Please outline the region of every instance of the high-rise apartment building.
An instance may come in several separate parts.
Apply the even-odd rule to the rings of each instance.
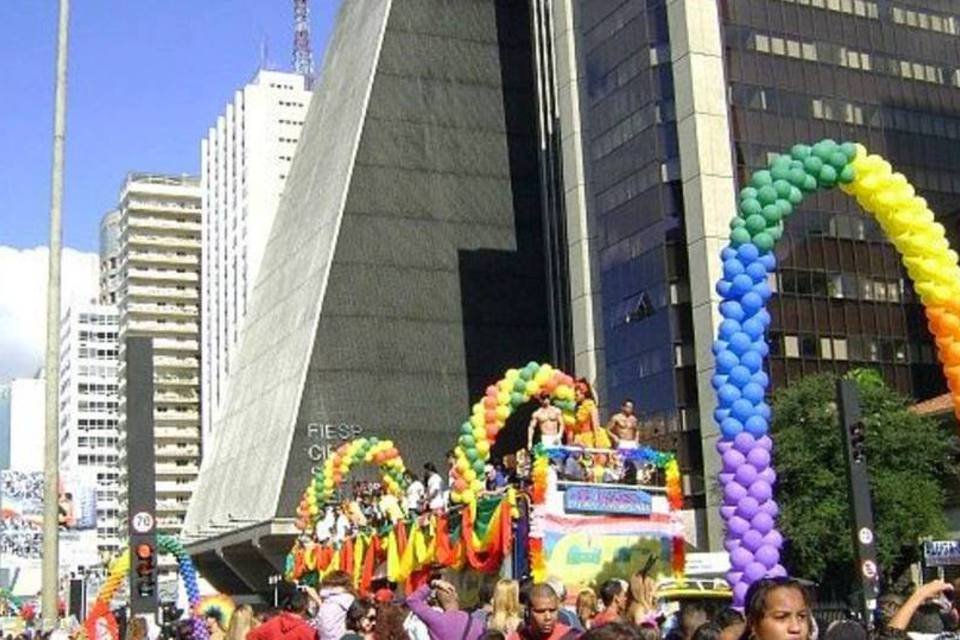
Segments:
[[[99,303],[110,305],[117,305],[119,301],[119,292],[121,280],[120,259],[120,226],[121,216],[119,211],[115,210],[105,214],[100,223],[99,252]]]
[[[10,405],[11,389],[9,383],[0,383],[0,471],[9,468],[10,460]]]
[[[716,3],[699,0],[632,0],[616,3],[569,0],[574,23],[582,149],[600,295],[608,406],[627,396],[634,398],[641,416],[656,429],[659,446],[679,449],[684,470],[691,474],[690,505],[704,508],[715,477],[711,347],[717,324],[717,299],[712,286],[720,277],[719,252],[725,242],[739,184],[795,143],[829,138],[858,141],[890,160],[942,216],[960,208],[960,155],[954,153],[960,130],[960,19],[956,3],[939,0],[742,0]],[[775,388],[811,373],[866,366],[878,369],[897,390],[921,399],[936,395],[944,386],[917,300],[896,253],[874,222],[860,213],[854,200],[835,193],[810,198],[790,221],[777,248],[779,271],[773,285],[770,373]],[[712,521],[709,536],[719,535],[719,521]]]
[[[118,461],[119,457],[117,376],[118,352],[118,312],[114,305],[84,305],[69,308],[61,321],[60,389],[60,469],[68,475],[75,473],[96,480],[96,505],[97,547],[100,552],[111,555],[119,551],[121,544],[118,495],[119,481]]]
[[[119,389],[121,452],[121,505],[125,505],[125,458],[123,454],[125,419],[125,388],[124,345],[127,338],[137,336],[153,338],[154,358],[154,430],[156,453],[156,487],[157,527],[160,532],[175,534],[179,532],[198,473],[201,450],[199,407],[199,315],[201,210],[199,180],[195,177],[135,173],[128,175],[121,189],[118,207],[120,214],[120,245],[119,334],[120,344]]]
[[[204,440],[209,438],[225,396],[227,378],[271,227],[298,142],[311,96],[302,75],[261,69],[251,82],[238,91],[201,144],[201,180],[203,215],[202,250],[201,388],[202,392],[201,414]]]

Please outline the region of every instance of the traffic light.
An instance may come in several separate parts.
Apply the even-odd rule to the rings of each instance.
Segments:
[[[849,432],[850,444],[849,448],[851,457],[854,463],[861,463],[865,461],[865,426],[861,420],[857,420],[848,426]]]
[[[147,543],[142,543],[135,546],[135,552],[136,594],[142,598],[153,598],[156,593],[157,582],[156,577],[156,572],[157,564],[155,547],[151,544]]]

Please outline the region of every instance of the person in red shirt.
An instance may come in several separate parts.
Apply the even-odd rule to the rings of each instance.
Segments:
[[[546,583],[538,583],[533,585],[530,591],[525,621],[519,628],[508,636],[508,640],[574,640],[580,636],[580,632],[569,627],[559,622],[558,615],[560,604],[558,596],[552,588]]]
[[[627,588],[623,581],[615,579],[611,579],[606,581],[600,588],[600,596],[604,604],[605,609],[594,617],[592,623],[592,629],[607,623],[622,621],[627,605]]]
[[[247,640],[318,640],[317,631],[307,623],[305,618],[309,601],[305,593],[299,591],[291,597],[286,610],[248,633]]]

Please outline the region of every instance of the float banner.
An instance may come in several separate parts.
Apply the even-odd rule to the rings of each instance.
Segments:
[[[651,496],[647,493],[638,489],[601,486],[575,485],[568,487],[564,493],[564,508],[566,513],[606,514],[621,514],[637,516],[649,516],[651,512]]]
[[[923,552],[925,565],[929,567],[946,566],[956,566],[960,565],[960,541],[952,540],[946,541],[925,541],[923,544]]]

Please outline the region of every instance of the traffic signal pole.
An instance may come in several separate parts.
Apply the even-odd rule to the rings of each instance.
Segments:
[[[878,572],[873,515],[866,459],[865,440],[866,434],[859,403],[859,392],[854,380],[844,378],[838,382],[837,394],[841,431],[846,461],[852,526],[851,531],[855,554],[856,569],[861,588],[858,606],[863,621],[870,629],[873,625],[873,613],[876,609],[878,592]]]
[[[125,347],[126,381],[125,397],[126,403],[126,449],[129,551],[132,555],[129,576],[130,614],[147,614],[156,617],[158,605],[158,558],[155,507],[155,484],[153,348],[151,338],[135,337],[127,339]]]

